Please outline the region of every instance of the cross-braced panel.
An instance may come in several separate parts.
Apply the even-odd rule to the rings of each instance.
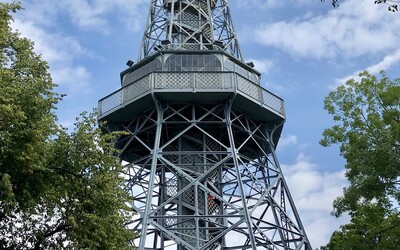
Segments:
[[[260,97],[259,99],[260,93],[260,88],[255,84],[244,78],[240,76],[238,76],[238,89],[250,97],[254,98],[255,100],[260,101]]]
[[[169,88],[184,89],[193,88],[194,83],[194,79],[192,78],[192,74],[186,73],[159,73],[161,74],[157,74],[157,79],[155,82],[155,88],[158,89],[171,89]]]
[[[103,114],[109,112],[118,107],[123,103],[122,98],[122,92],[117,92],[110,95],[106,98],[100,103],[99,104],[99,113]]]
[[[225,87],[220,85],[224,84],[222,80],[223,74],[217,73],[213,73],[209,72],[211,73],[205,73],[196,75],[196,87],[200,89],[221,89]]]
[[[130,226],[141,236],[136,242],[140,249],[154,248],[161,249],[273,249],[281,250],[298,249],[307,250],[311,248],[291,197],[275,154],[275,148],[271,141],[273,131],[267,129],[268,125],[259,122],[232,108],[227,104],[158,104],[155,109],[134,118],[123,126],[127,134],[120,137],[116,145],[122,150],[121,157],[127,163],[125,176],[133,199],[132,209],[138,213]]]
[[[242,61],[242,57],[235,31],[233,25],[231,15],[228,6],[227,0],[151,0],[151,5],[149,11],[147,24],[142,41],[138,61],[142,60],[152,55],[155,51],[164,50],[222,50]]]
[[[150,80],[149,76],[145,76],[133,84],[131,84],[124,88],[122,93],[123,97],[123,102],[127,102],[141,95],[147,91],[151,89],[150,84]]]

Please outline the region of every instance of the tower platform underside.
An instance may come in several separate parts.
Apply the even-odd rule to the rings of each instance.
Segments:
[[[275,151],[285,119],[283,100],[260,86],[258,73],[249,66],[222,52],[163,52],[149,58],[121,73],[122,88],[99,101],[99,120],[108,122],[103,128],[106,132],[121,131],[126,132],[116,140],[116,146],[120,151],[120,157],[125,166],[128,190],[133,200],[131,206],[136,215],[129,226],[139,237],[133,242],[141,249],[280,249],[311,249],[308,240],[276,157]]]
[[[259,73],[247,65],[222,52],[207,52],[185,51],[177,53],[176,51],[165,51],[162,53],[158,53],[121,73],[122,88],[101,99],[99,103],[99,120],[118,123],[154,107],[156,101],[167,103],[220,104],[230,100],[233,107],[262,122],[267,123],[272,127],[279,127],[274,139],[275,146],[279,139],[281,129],[280,125],[285,119],[284,103],[282,99],[264,88],[260,84]]]
[[[283,124],[278,125],[262,122],[234,108],[232,97],[220,103],[201,103],[185,104],[162,100],[155,98],[155,105],[146,111],[136,115],[123,122],[109,122],[106,128],[110,131],[125,131],[126,135],[120,137],[115,146],[121,150],[120,157],[126,166],[124,175],[128,183],[128,191],[133,199],[132,208],[137,214],[129,226],[140,235],[141,242],[137,239],[136,246],[142,245],[144,249],[310,249],[302,226],[277,160],[273,141],[274,133],[280,133]]]

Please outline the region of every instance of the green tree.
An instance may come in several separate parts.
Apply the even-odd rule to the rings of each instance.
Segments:
[[[56,128],[55,121],[55,116],[52,111],[59,100],[59,96],[53,91],[54,85],[48,72],[48,66],[39,56],[32,52],[33,46],[29,40],[19,37],[18,33],[12,32],[9,24],[12,19],[10,12],[14,12],[22,8],[17,4],[6,4],[0,3],[0,46],[1,50],[0,83],[0,177],[2,190],[1,195],[1,201],[10,201],[6,204],[1,202],[0,219],[11,209],[10,205],[18,203],[21,208],[28,208],[36,203],[36,199],[45,189],[42,182],[31,182],[30,178],[35,178],[37,171],[43,169],[46,150],[46,141],[49,136],[55,133]]]
[[[56,125],[55,107],[62,97],[56,93],[46,62],[33,52],[33,43],[10,29],[12,14],[22,8],[18,3],[0,3],[0,47],[1,51],[0,80],[0,249],[127,249],[132,235],[125,225],[131,215],[127,204],[129,198],[123,190],[125,182],[120,174],[122,167],[110,142],[116,135],[111,134],[103,135],[98,127],[94,114],[83,114],[76,122],[74,131],[70,132]]]
[[[339,143],[341,155],[346,159],[346,176],[350,183],[349,187],[344,189],[344,195],[335,200],[333,215],[338,216],[344,213],[349,213],[351,220],[350,224],[342,226],[341,231],[334,232],[326,249],[397,249],[400,244],[400,216],[398,204],[400,200],[400,79],[389,79],[383,71],[380,78],[364,72],[360,74],[361,80],[357,81],[353,79],[348,81],[327,96],[324,103],[325,109],[332,115],[336,125],[324,131],[324,137],[321,141],[322,146],[328,146]]]
[[[388,11],[395,12],[397,12],[399,8],[398,4],[400,1],[396,0],[373,0],[374,4],[382,4],[387,5],[388,9]],[[332,0],[331,2],[334,8],[339,7],[340,0]],[[321,0],[321,2],[325,2],[327,0]]]

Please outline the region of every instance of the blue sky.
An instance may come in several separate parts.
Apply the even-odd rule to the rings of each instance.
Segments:
[[[340,157],[338,147],[324,148],[319,145],[323,130],[333,124],[323,107],[323,98],[334,88],[349,78],[357,76],[358,72],[366,69],[375,74],[385,69],[390,77],[398,77],[400,62],[400,20],[399,13],[389,13],[384,6],[373,5],[374,0],[344,0],[338,9],[333,9],[328,1],[322,4],[319,0],[293,0],[289,1],[271,0],[231,0],[230,5],[242,52],[246,61],[253,61],[262,75],[262,85],[285,100],[287,119],[278,148],[278,156],[306,230],[314,247],[327,243],[331,234],[339,225],[348,221],[346,217],[337,219],[330,216],[332,200],[340,194],[347,183],[344,176],[344,160]],[[35,51],[48,61],[54,82],[59,85],[57,92],[68,94],[58,106],[59,123],[71,128],[80,112],[96,107],[99,99],[120,88],[119,73],[127,67],[125,63],[129,59],[136,61],[145,24],[150,0],[22,0],[25,11],[17,13],[13,27],[35,42]]]

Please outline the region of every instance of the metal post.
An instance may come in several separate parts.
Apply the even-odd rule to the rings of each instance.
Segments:
[[[226,120],[229,138],[230,143],[231,147],[230,149],[236,171],[239,186],[243,207],[243,211],[246,223],[248,227],[248,232],[251,244],[253,250],[256,250],[256,244],[255,239],[253,233],[253,228],[252,223],[246,201],[241,174],[237,153],[235,145],[235,141],[234,136],[232,130],[230,116],[232,106],[232,101],[230,100],[225,109],[226,117],[225,115]]]
[[[162,123],[163,111],[160,103],[156,102],[157,116],[157,123],[156,136],[154,144],[154,147],[152,151],[152,161],[149,179],[149,186],[146,200],[146,204],[145,209],[143,215],[141,215],[142,219],[142,225],[141,236],[139,246],[139,250],[144,250],[147,233],[148,226],[150,222],[149,221],[149,217],[153,200],[153,191],[158,159],[159,148],[161,135]]]

